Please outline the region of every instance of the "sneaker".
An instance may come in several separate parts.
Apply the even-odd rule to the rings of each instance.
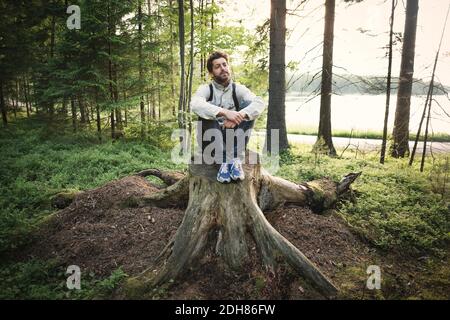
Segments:
[[[229,166],[227,163],[223,163],[220,168],[217,175],[217,181],[221,182],[222,183],[227,183],[231,182],[230,172],[229,170]]]
[[[234,159],[230,170],[230,175],[233,180],[244,180],[245,178],[245,174],[240,159]]]

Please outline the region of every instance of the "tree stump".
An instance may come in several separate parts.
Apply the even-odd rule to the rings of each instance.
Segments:
[[[338,289],[308,258],[271,226],[263,212],[288,203],[303,206],[310,206],[315,212],[332,207],[340,195],[347,191],[350,185],[361,173],[351,173],[338,183],[326,179],[316,180],[308,183],[298,184],[273,176],[266,172],[258,161],[256,165],[244,163],[245,180],[224,185],[215,180],[219,165],[190,165],[188,174],[170,186],[140,200],[141,205],[153,205],[162,207],[175,206],[187,207],[182,222],[173,238],[157,258],[158,268],[152,268],[129,280],[125,287],[142,292],[180,278],[186,270],[194,266],[202,257],[206,248],[213,247],[215,251],[231,269],[239,271],[247,259],[251,245],[247,241],[246,233],[250,234],[266,268],[273,273],[280,258],[286,262],[301,276],[308,281],[328,298],[336,295]]]

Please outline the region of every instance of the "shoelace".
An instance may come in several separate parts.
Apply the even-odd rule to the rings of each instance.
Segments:
[[[236,160],[233,162],[233,166],[239,170],[242,170],[242,165],[240,161]]]
[[[228,165],[227,163],[223,163],[221,166],[220,171],[222,173],[226,173],[230,170],[228,170]]]

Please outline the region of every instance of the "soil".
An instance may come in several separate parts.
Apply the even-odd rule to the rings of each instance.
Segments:
[[[129,275],[135,275],[154,265],[154,260],[175,233],[183,218],[184,208],[163,209],[154,207],[137,207],[132,200],[159,190],[144,177],[130,176],[107,184],[99,188],[78,194],[68,207],[59,211],[41,227],[34,236],[31,245],[21,252],[21,260],[32,258],[56,259],[63,265],[78,265],[82,270],[92,272],[101,277],[108,276],[120,266]],[[390,282],[381,293],[383,298],[403,298],[416,295],[420,288],[414,281],[425,270],[417,260],[411,265],[411,259],[399,258],[397,254],[380,253],[352,232],[343,220],[332,211],[322,215],[315,214],[310,209],[301,207],[283,207],[265,215],[270,223],[323,271],[341,290],[339,298],[349,299],[370,298],[379,298],[380,292],[368,291],[365,287],[367,278],[366,269],[369,265],[382,265]],[[275,273],[263,270],[257,252],[253,250],[243,272],[235,273],[223,266],[220,259],[208,251],[196,269],[188,271],[182,279],[178,279],[170,289],[160,289],[149,298],[180,299],[324,299],[320,294],[287,266],[282,264]],[[113,298],[125,298],[119,291]]]

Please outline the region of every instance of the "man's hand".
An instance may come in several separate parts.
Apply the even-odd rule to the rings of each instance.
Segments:
[[[234,122],[227,119],[227,120],[224,121],[223,127],[228,129],[230,128],[234,128],[237,124]]]
[[[224,109],[223,111],[219,112],[218,116],[225,116],[226,119],[231,121],[235,123],[235,124],[239,124],[244,120],[244,116],[242,113],[235,111]]]
[[[242,110],[238,112],[243,116],[244,120],[249,120],[249,118],[248,114],[244,112]]]

